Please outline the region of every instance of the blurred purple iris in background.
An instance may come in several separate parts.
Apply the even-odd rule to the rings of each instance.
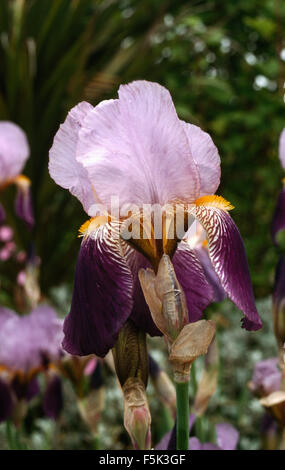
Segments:
[[[18,217],[24,220],[30,229],[34,223],[33,209],[31,199],[30,182],[28,178],[21,174],[22,171],[30,154],[30,150],[26,135],[22,129],[19,126],[12,122],[6,121],[0,121],[0,192],[4,190],[8,185],[15,184],[17,187],[17,193],[15,203],[15,211]],[[0,225],[5,219],[5,211],[2,205],[0,203]]]
[[[36,377],[39,372],[47,370],[50,364],[59,360],[62,354],[61,346],[62,336],[62,321],[59,320],[54,310],[48,306],[44,305],[38,307],[28,315],[20,316],[11,310],[0,306],[0,421],[6,419],[12,414],[19,403],[25,403],[39,393],[39,387]],[[46,413],[49,414],[48,408]]]

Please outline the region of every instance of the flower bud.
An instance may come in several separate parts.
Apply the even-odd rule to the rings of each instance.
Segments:
[[[134,448],[138,450],[149,450],[151,447],[151,433],[150,429],[151,421],[151,417],[149,409],[144,385],[140,379],[134,378],[129,378],[125,383],[123,387],[124,401],[124,425],[131,438]]]
[[[139,270],[139,277],[142,289],[147,303],[149,307],[154,321],[157,326],[167,338],[170,344],[175,340],[185,325],[189,322],[185,296],[183,291],[178,281],[171,261],[168,255],[163,255],[159,263],[157,275],[151,269]]]

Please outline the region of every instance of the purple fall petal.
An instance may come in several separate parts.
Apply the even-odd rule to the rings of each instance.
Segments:
[[[49,380],[43,399],[43,408],[46,415],[47,416],[55,420],[57,420],[63,407],[63,403],[62,384],[61,378],[57,375],[53,375]]]
[[[29,229],[32,229],[35,223],[34,218],[33,206],[32,202],[31,187],[25,188],[18,187],[15,202],[15,211],[16,215],[26,223]]]
[[[243,313],[245,316],[242,320],[242,326],[248,330],[257,330],[261,328],[262,324],[256,308],[255,303],[246,254],[242,239],[238,229],[227,211],[213,206],[202,205],[196,207],[196,216],[206,231],[209,244],[209,255],[214,268],[220,280],[222,286],[230,298]]]
[[[194,251],[202,267],[206,278],[213,291],[213,302],[220,302],[225,299],[227,295],[223,288],[210,260],[209,256],[208,249],[203,246],[200,247],[196,248],[195,247]]]
[[[206,279],[201,266],[193,250],[191,250],[187,242],[182,241],[178,246],[172,260],[177,278],[185,294],[188,309],[189,319],[190,322],[195,322],[201,318],[206,307],[211,303],[213,296],[212,288],[208,283]]]
[[[40,388],[39,383],[36,377],[35,377],[28,383],[26,391],[26,397],[27,401],[29,401],[31,400],[40,393]]]
[[[142,268],[151,268],[151,266],[144,256],[128,246],[125,254],[128,265],[131,271],[133,279],[133,300],[134,298],[133,308],[130,317],[136,325],[137,327],[141,329],[147,333],[151,336],[162,336],[162,334],[153,321],[148,305],[146,303],[142,290],[138,277],[138,271]]]
[[[283,188],[280,192],[278,198],[272,222],[271,229],[272,238],[275,245],[278,245],[277,236],[280,231],[285,229],[285,188]]]
[[[71,309],[64,323],[64,329],[65,337],[62,345],[66,351],[74,355],[88,355],[94,353],[103,358],[115,342],[118,334],[131,312],[133,304],[133,284],[130,270],[123,255],[119,239],[115,239],[108,224],[100,227],[83,240],[79,254],[76,268],[74,288]]]
[[[7,420],[10,416],[12,412],[13,408],[13,400],[10,388],[4,381],[0,379],[0,423]]]
[[[280,256],[276,269],[275,278],[275,280],[273,292],[273,301],[276,306],[280,305],[283,300],[284,298],[285,300],[285,258],[284,256]]]

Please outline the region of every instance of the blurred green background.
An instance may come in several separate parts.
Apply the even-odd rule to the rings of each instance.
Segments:
[[[41,286],[44,293],[63,282],[72,284],[76,255],[78,250],[77,229],[86,217],[76,199],[60,188],[50,179],[47,168],[48,152],[55,132],[71,107],[81,100],[87,100],[94,105],[104,99],[116,96],[118,85],[139,78],[160,82],[170,90],[180,117],[198,125],[210,133],[220,152],[222,163],[222,181],[218,193],[229,199],[236,208],[232,214],[239,227],[245,242],[256,295],[263,296],[270,292],[277,256],[270,239],[270,224],[275,203],[281,184],[282,172],[278,159],[278,139],[285,122],[284,103],[285,50],[284,37],[285,4],[280,0],[232,0],[225,2],[221,0],[199,1],[135,0],[0,0],[0,119],[8,119],[19,123],[27,132],[31,148],[31,156],[25,171],[32,180],[37,225],[33,235],[38,253],[42,260]],[[27,245],[27,235],[17,221],[17,239],[20,244]],[[12,204],[12,197],[7,190],[7,204]]]

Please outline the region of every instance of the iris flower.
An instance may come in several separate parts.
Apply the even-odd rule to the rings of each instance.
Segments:
[[[8,185],[15,184],[17,187],[17,193],[15,203],[15,211],[18,217],[24,220],[29,227],[32,227],[34,223],[33,211],[31,199],[30,186],[30,180],[25,176],[21,174],[30,153],[30,150],[26,135],[20,127],[14,123],[9,121],[0,121],[0,192],[4,190]],[[5,212],[3,207],[0,203],[0,224],[5,220]]]
[[[39,393],[39,386],[36,377],[42,371],[48,370],[50,364],[57,361],[61,357],[62,351],[60,346],[62,339],[62,321],[58,319],[54,310],[47,306],[42,305],[38,307],[28,315],[20,316],[11,310],[0,306],[0,417],[0,421],[7,419],[19,402],[27,402],[32,398]],[[50,403],[54,401],[51,396],[54,391],[54,386],[49,382],[44,401],[44,407],[47,415],[54,416],[54,410],[51,409]]]
[[[190,322],[200,319],[205,308],[212,301],[213,293],[198,259],[186,240],[169,241],[166,236],[159,240],[150,235],[139,251],[116,235],[127,217],[128,209],[134,206],[141,210],[144,204],[157,204],[161,207],[179,202],[182,207],[191,206],[192,213],[203,227],[207,235],[210,259],[223,288],[244,315],[242,326],[249,330],[260,329],[261,323],[255,305],[246,255],[240,234],[228,212],[233,207],[221,197],[213,195],[220,184],[220,157],[211,137],[197,126],[183,122],[178,117],[170,93],[160,84],[144,81],[137,81],[120,86],[118,99],[104,101],[94,107],[86,102],[81,102],[71,110],[56,134],[50,153],[49,168],[50,174],[57,184],[68,190],[79,199],[91,219],[81,228],[83,239],[77,262],[71,310],[64,323],[64,347],[70,354],[83,355],[94,353],[102,357],[114,346],[120,329],[129,318],[141,329],[153,336],[161,334],[153,322],[138,281],[138,270],[158,263],[163,253],[171,255],[177,278],[185,293]],[[115,197],[118,202],[118,217],[111,217],[112,201]],[[96,216],[98,204],[106,208],[106,215]]]

